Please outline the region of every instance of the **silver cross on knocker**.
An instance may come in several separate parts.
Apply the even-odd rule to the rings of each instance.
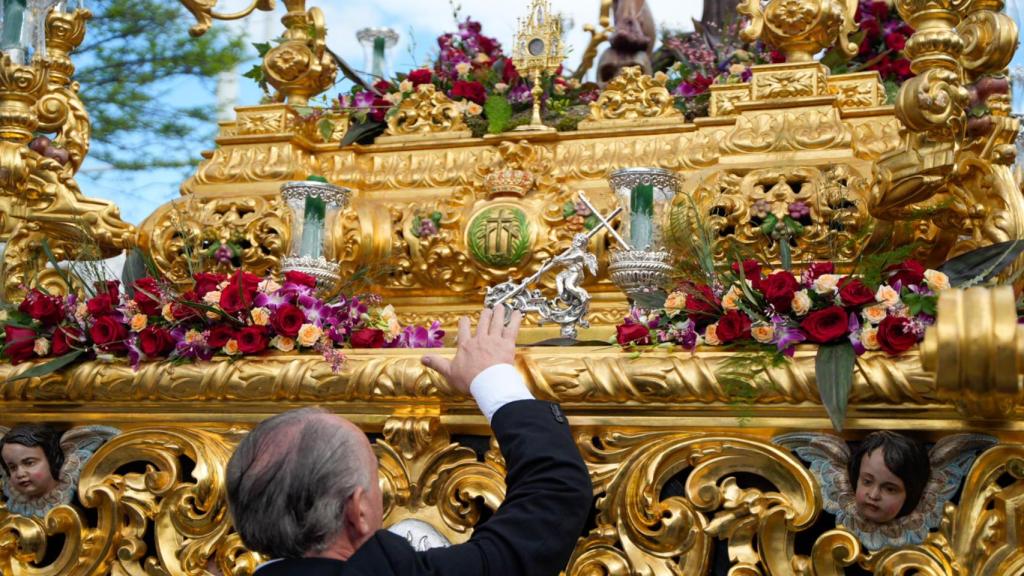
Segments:
[[[597,258],[588,251],[589,240],[601,229],[607,229],[614,239],[627,250],[632,249],[609,223],[623,210],[620,206],[607,216],[603,216],[581,190],[578,194],[579,201],[588,208],[598,221],[597,225],[587,233],[579,233],[573,238],[572,245],[562,253],[545,261],[536,273],[519,282],[510,280],[487,289],[485,305],[490,308],[504,303],[509,314],[515,309],[525,314],[536,311],[540,316],[539,324],[554,323],[560,324],[562,337],[574,339],[578,336],[577,326],[590,327],[585,317],[589,311],[590,295],[582,286],[585,273],[597,274]],[[556,277],[557,296],[552,299],[546,299],[539,289],[528,289],[556,265],[561,268]]]

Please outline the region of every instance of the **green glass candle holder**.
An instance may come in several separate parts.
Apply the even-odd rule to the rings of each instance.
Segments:
[[[330,184],[322,177],[312,176],[305,181],[291,181],[282,185],[281,193],[291,212],[291,240],[288,254],[282,261],[282,270],[304,272],[317,278],[320,288],[330,291],[339,281],[339,267],[332,257],[333,252],[328,233],[330,224],[336,221],[338,212],[347,205],[351,194],[350,189]]]

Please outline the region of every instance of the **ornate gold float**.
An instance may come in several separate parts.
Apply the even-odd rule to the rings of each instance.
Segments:
[[[18,295],[31,270],[46,268],[38,244],[49,237],[57,258],[74,258],[72,225],[84,222],[106,255],[137,242],[166,276],[186,281],[185,244],[204,230],[246,241],[242,265],[258,274],[277,269],[289,241],[289,215],[278,194],[281,183],[315,173],[354,190],[353,200],[329,231],[344,271],[383,267],[376,288],[408,323],[439,319],[448,327],[480,307],[484,288],[511,275],[524,277],[568,245],[575,231],[560,209],[581,189],[603,210],[616,203],[605,178],[612,169],[652,165],[677,172],[684,182],[682,197],[710,215],[719,258],[736,242],[777,263],[781,254],[750,225],[751,206],[760,199],[808,202],[814,222],[792,247],[794,264],[829,257],[843,269],[880,247],[920,242],[917,255],[932,264],[973,248],[1024,236],[1024,197],[1010,170],[1018,125],[1002,95],[988,101],[996,127],[983,138],[967,135],[966,87],[984,74],[1005,70],[1018,36],[1000,1],[896,0],[896,7],[918,31],[908,45],[916,75],[889,106],[876,73],[832,74],[809,56],[838,41],[845,50],[855,3],[826,0],[743,1],[752,34],[790,54],[789,63],[755,67],[750,82],[712,87],[711,116],[689,123],[673,108],[662,78],[628,70],[608,85],[577,132],[509,133],[473,139],[452,100],[425,87],[405,102],[374,145],[338,146],[348,118],[335,117],[335,132],[326,137],[295,108],[330,85],[337,68],[324,47],[322,13],[299,0],[286,0],[286,39],[264,57],[264,68],[280,102],[237,109],[237,120],[221,123],[215,146],[182,188],[183,198],[155,210],[137,230],[119,220],[115,207],[83,196],[72,178],[88,148],[88,118],[77,96],[68,52],[81,41],[88,12],[50,16],[48,60],[0,67],[0,207],[10,297]],[[731,574],[838,575],[857,561],[877,574],[1024,575],[1024,340],[1009,287],[944,293],[937,321],[920,348],[895,357],[873,352],[858,358],[847,424],[850,440],[874,429],[914,430],[933,440],[952,431],[984,431],[1002,442],[975,461],[957,505],[948,505],[943,525],[921,545],[868,554],[849,531],[828,530],[807,549],[793,543],[822,513],[820,488],[803,463],[769,440],[779,432],[829,428],[816,386],[813,347],[800,347],[791,361],[753,374],[724,349],[633,354],[609,345],[572,348],[529,346],[554,331],[528,324],[516,362],[536,396],[563,404],[594,480],[596,516],[567,566],[567,575],[703,574],[710,570],[716,542],[725,540]],[[109,424],[125,430],[89,460],[79,486],[80,508],[60,506],[43,521],[14,516],[0,505],[0,573],[15,575],[169,574],[250,574],[262,559],[246,551],[231,528],[225,504],[223,470],[233,446],[252,424],[291,407],[318,403],[354,421],[376,437],[387,524],[410,518],[426,521],[452,542],[463,542],[483,515],[503,500],[505,466],[492,439],[486,451],[468,437],[489,435],[483,416],[408,350],[353,351],[337,374],[318,356],[287,354],[188,365],[88,362],[44,377],[18,378],[29,366],[0,364],[0,425],[20,421]],[[594,295],[588,338],[608,339],[628,305],[606,276],[610,239],[601,231],[591,243],[603,270],[586,288]],[[72,159],[63,166],[24,147],[37,125],[57,134]],[[271,8],[273,1],[256,1],[240,14],[219,14],[214,1],[181,0],[197,16],[196,35],[220,20]],[[438,234],[421,239],[411,229],[418,214],[440,213]],[[756,476],[773,488],[755,489],[736,481],[736,473]],[[829,244],[834,221],[842,221],[838,254]],[[672,481],[683,487],[677,495],[663,492]]]

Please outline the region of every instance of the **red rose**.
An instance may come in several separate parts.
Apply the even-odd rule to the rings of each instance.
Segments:
[[[113,312],[114,301],[111,295],[107,293],[101,293],[87,301],[87,310],[90,315],[96,317],[107,315]]]
[[[769,57],[770,63],[782,63],[786,61],[786,58],[784,53],[778,50],[774,50],[770,52]]]
[[[149,326],[141,331],[138,336],[138,341],[139,347],[147,357],[152,358],[165,356],[171,352],[175,345],[174,340],[170,333],[166,328],[155,326]]]
[[[847,335],[849,319],[847,313],[842,307],[832,306],[809,314],[801,323],[801,328],[807,335],[809,341],[820,344],[830,343],[838,340]]]
[[[641,324],[617,325],[617,341],[622,346],[626,346],[633,343],[644,344],[648,343],[650,332],[648,328]]]
[[[693,321],[699,325],[705,325],[711,322],[716,313],[720,307],[720,302],[709,286],[705,285],[684,284],[681,288],[686,295],[686,301],[685,310],[687,314]]]
[[[901,51],[906,46],[907,37],[897,32],[887,33],[884,39],[887,48],[895,52]]]
[[[81,330],[75,327],[69,326],[63,326],[57,328],[54,333],[51,352],[55,356],[61,356],[72,351],[72,348],[82,345],[83,337]]]
[[[63,315],[61,301],[60,297],[48,295],[36,289],[31,289],[19,306],[20,311],[39,321],[44,326],[50,326],[55,324],[60,321]]]
[[[183,303],[172,303],[171,308],[171,315],[176,320],[181,320],[200,315],[196,309]],[[197,302],[198,300],[194,291],[189,291],[182,295],[182,300],[189,302]]]
[[[502,72],[502,82],[510,86],[516,83],[520,79],[520,75],[513,62],[511,59],[505,58],[503,61],[504,64]]]
[[[786,271],[781,271],[767,277],[761,282],[760,289],[769,303],[780,313],[788,313],[792,307],[792,302],[795,292],[799,288],[799,284],[795,277],[790,273]]]
[[[393,86],[389,81],[381,79],[375,82],[373,86],[379,93],[385,94],[390,92],[393,90]]]
[[[724,344],[743,338],[749,338],[751,333],[751,320],[744,314],[736,310],[730,310],[719,320],[716,334],[719,340]]]
[[[906,79],[913,75],[910,65],[910,60],[906,58],[899,58],[892,63],[892,73],[896,75],[901,79]]]
[[[251,298],[254,297],[262,280],[259,276],[240,270],[229,278],[229,282],[224,291],[232,289],[238,291],[240,286],[242,292],[246,294]]]
[[[379,97],[374,99],[371,105],[371,109],[369,113],[369,118],[376,122],[384,122],[386,119],[388,111],[392,105],[392,102]]]
[[[914,259],[909,259],[901,263],[890,266],[886,270],[889,274],[888,284],[892,285],[900,281],[902,289],[914,285],[920,285],[924,280],[925,267]]]
[[[884,351],[890,354],[899,354],[909,349],[919,342],[919,336],[911,329],[911,321],[906,318],[892,316],[888,316],[879,324],[877,336],[880,348]]]
[[[110,352],[120,352],[126,350],[125,341],[128,335],[127,327],[112,316],[108,315],[98,318],[89,331],[91,337],[94,343],[104,350]]]
[[[317,281],[315,277],[301,272],[293,271],[285,272],[285,283],[289,283],[304,286],[315,290]]]
[[[459,80],[454,83],[450,95],[454,100],[462,99],[466,99],[481,105],[485,104],[486,98],[486,92],[484,87],[481,83],[473,81],[465,81]]]
[[[761,265],[758,261],[751,259],[747,259],[742,262],[743,275],[745,279],[751,281],[753,288],[760,290],[760,285],[762,278],[762,272]],[[733,271],[739,276],[741,263],[737,262],[733,262],[731,266]]]
[[[273,314],[271,318],[271,324],[277,333],[280,335],[292,338],[297,336],[302,325],[307,322],[305,315],[299,308],[291,304],[284,304],[277,309]]]
[[[239,290],[238,286],[229,286],[221,292],[219,303],[221,309],[230,314],[235,314],[241,311],[252,307],[254,296],[245,291]]]
[[[142,313],[151,316],[160,314],[161,308],[159,287],[156,280],[150,277],[144,277],[135,282],[133,299]]]
[[[874,0],[868,6],[869,10],[874,17],[879,20],[882,21],[886,20],[889,16],[889,6],[884,0]]]
[[[353,333],[350,339],[350,342],[353,348],[382,348],[385,344],[384,331],[372,328],[363,328]]]
[[[238,331],[237,338],[239,351],[245,354],[255,354],[263,351],[267,348],[269,341],[265,328],[257,326],[250,326]]]
[[[839,295],[842,302],[845,306],[852,307],[862,306],[875,301],[875,295],[873,291],[864,284],[861,280],[846,278],[841,282],[839,290]]]
[[[222,348],[231,339],[235,338],[234,330],[229,325],[217,325],[210,329],[207,338],[207,344],[212,348]]]
[[[808,285],[812,284],[814,280],[823,275],[830,274],[834,274],[835,270],[834,264],[830,262],[816,262],[809,265],[805,270],[802,277],[803,282]]]
[[[222,274],[204,273],[198,273],[194,275],[195,285],[193,289],[199,299],[205,296],[208,292],[217,290],[220,283],[226,279],[226,276]]]
[[[35,331],[29,328],[18,327],[11,325],[5,325],[5,344],[3,349],[3,353],[14,365],[30,359],[35,356],[34,350],[34,346],[36,335]]]
[[[107,280],[105,281],[99,281],[94,283],[95,290],[97,294],[107,294],[112,296],[112,299],[116,300],[120,290],[120,280]]]
[[[416,87],[423,84],[428,84],[432,82],[433,78],[432,72],[428,69],[420,69],[412,71],[408,76],[407,79]]]

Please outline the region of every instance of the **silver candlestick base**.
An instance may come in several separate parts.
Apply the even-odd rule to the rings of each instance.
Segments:
[[[300,256],[300,257],[289,256],[282,259],[282,272],[294,271],[307,274],[316,278],[319,289],[325,293],[330,293],[336,288],[340,281],[340,267],[337,263],[331,262],[323,257]]]
[[[670,262],[672,258],[670,253],[662,251],[632,250],[617,250],[610,253],[609,275],[614,283],[634,301],[649,302],[652,298],[657,299],[658,295],[664,296],[666,286],[670,283],[673,267]]]

